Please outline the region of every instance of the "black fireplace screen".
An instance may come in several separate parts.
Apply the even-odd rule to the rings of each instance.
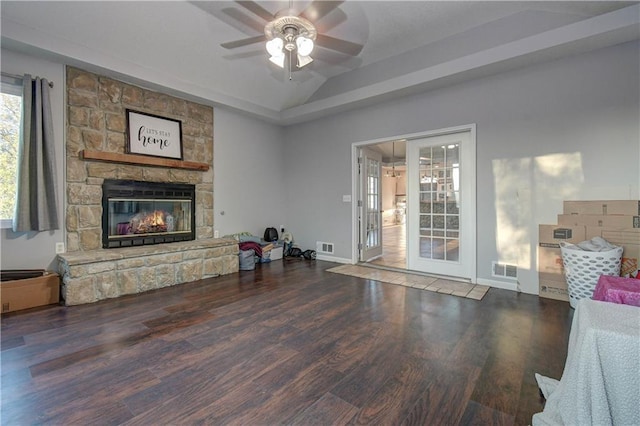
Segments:
[[[191,240],[195,240],[195,185],[115,180],[105,180],[103,184],[103,215],[102,224],[104,248],[128,247]]]

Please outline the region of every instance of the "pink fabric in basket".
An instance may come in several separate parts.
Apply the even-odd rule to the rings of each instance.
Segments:
[[[593,300],[603,301],[636,306],[640,307],[640,279],[601,275],[594,291]]]

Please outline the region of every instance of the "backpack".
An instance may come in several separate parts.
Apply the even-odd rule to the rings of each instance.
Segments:
[[[265,229],[265,230],[263,239],[268,242],[273,242],[278,240],[278,233],[276,229],[272,227],[269,227]]]
[[[286,255],[288,257],[301,257],[303,254],[302,250],[299,248],[295,247],[291,247],[288,251]]]

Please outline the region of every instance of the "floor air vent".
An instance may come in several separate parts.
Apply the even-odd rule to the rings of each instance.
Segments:
[[[316,241],[316,252],[318,253],[329,254],[333,254],[334,252],[334,244],[332,243]]]
[[[492,264],[492,276],[505,278],[510,279],[517,279],[517,266],[493,261]]]

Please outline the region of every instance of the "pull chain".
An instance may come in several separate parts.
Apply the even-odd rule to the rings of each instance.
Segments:
[[[292,53],[293,52],[289,51],[289,80],[292,81]],[[289,10],[291,11],[293,8],[293,0],[289,0]]]

